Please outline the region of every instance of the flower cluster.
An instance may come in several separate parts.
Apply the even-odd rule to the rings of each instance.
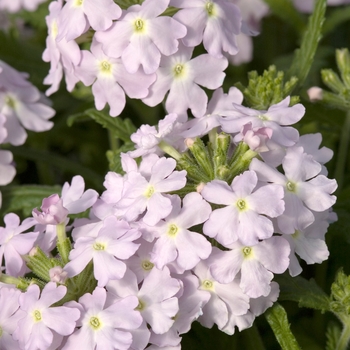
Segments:
[[[54,116],[55,112],[47,103],[37,88],[27,81],[28,74],[19,72],[4,62],[0,60],[0,144],[10,143],[15,146],[24,144],[27,137],[25,129],[38,132],[49,130],[53,125],[52,121],[47,120]],[[12,163],[13,157],[11,152],[7,150],[0,150],[0,185],[6,185],[11,182],[16,173],[14,165]],[[0,193],[0,207],[1,205],[1,191]]]
[[[227,58],[237,54],[238,49],[236,37],[241,33],[242,18],[238,6],[230,1],[222,0],[209,1],[205,0],[147,0],[123,10],[111,0],[104,0],[97,3],[87,0],[79,2],[69,0],[64,5],[62,1],[52,1],[49,8],[50,12],[46,19],[49,30],[46,49],[42,58],[52,66],[44,82],[51,86],[47,91],[48,96],[57,90],[64,73],[68,90],[72,90],[78,81],[92,88],[96,108],[100,110],[109,104],[111,117],[119,115],[125,107],[125,96],[140,99],[150,107],[161,103],[166,95],[166,108],[168,113],[176,113],[185,116],[188,108],[195,116],[201,116],[208,99],[202,87],[215,90],[220,87],[225,76],[223,72],[228,64]],[[193,57],[194,48],[202,43],[207,53]],[[165,15],[169,6],[177,7],[177,12],[173,17]],[[90,50],[81,50],[77,42],[91,42]]]
[[[0,278],[5,283],[0,290],[1,303],[9,307],[1,310],[0,325],[3,335],[0,340],[21,349],[70,349],[81,346],[87,349],[103,348],[124,349],[181,349],[181,335],[189,331],[192,322],[198,320],[203,326],[211,328],[215,324],[227,334],[250,327],[255,319],[278,299],[279,287],[272,277],[288,270],[291,276],[299,275],[302,269],[300,259],[309,264],[320,263],[329,257],[324,238],[329,223],[335,219],[331,209],[335,201],[336,182],[327,178],[327,171],[324,165],[333,155],[326,147],[319,148],[322,136],[315,134],[302,136],[291,126],[304,116],[304,107],[300,104],[291,106],[289,97],[265,110],[255,110],[241,105],[243,97],[238,89],[232,87],[226,95],[221,89],[216,90],[203,115],[184,122],[178,114],[168,114],[155,128],[144,124],[132,137],[136,150],[121,155],[124,174],[109,172],[104,179],[105,190],[100,197],[94,190],[84,191],[84,180],[79,176],[74,177],[71,185],[66,182],[60,196],[56,194],[44,199],[41,210],[33,209],[33,217],[20,222],[16,214],[8,214],[5,218],[6,227],[0,229],[0,252],[5,261],[4,272]],[[89,217],[69,221],[69,215],[84,212],[90,208]],[[30,270],[36,278],[24,278]],[[56,246],[60,255],[53,256]],[[202,137],[210,139],[206,144]],[[137,163],[135,157],[142,157]]]

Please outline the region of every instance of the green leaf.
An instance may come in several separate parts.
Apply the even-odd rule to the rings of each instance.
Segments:
[[[341,335],[341,330],[339,326],[336,323],[332,322],[331,322],[327,328],[326,334],[327,340],[326,346],[325,350],[336,350],[337,344],[339,339]]]
[[[271,308],[267,310],[265,314],[266,318],[272,329],[279,344],[283,350],[300,350],[300,347],[298,343],[290,329],[286,312],[283,307],[279,303],[275,303]]]
[[[330,300],[327,294],[318,286],[314,280],[307,280],[299,276],[292,277],[288,274],[283,274],[275,277],[276,282],[280,285],[280,300],[286,300],[298,302],[299,306],[302,307],[317,309],[322,311],[322,312],[330,310]]]
[[[22,212],[25,217],[30,216],[33,209],[41,206],[43,199],[55,193],[60,194],[61,192],[61,186],[50,186],[28,185],[24,186],[8,186],[1,188],[2,196],[2,205],[0,213],[3,215],[10,212]]]
[[[84,113],[106,128],[112,132],[114,136],[126,142],[130,142],[130,135],[136,131],[136,127],[133,124],[130,119],[123,119],[119,117],[111,117],[110,115],[100,111],[96,111],[95,109],[90,109],[84,112]]]
[[[291,78],[294,76],[298,78],[297,89],[303,86],[308,74],[312,64],[317,48],[319,42],[321,38],[321,34],[323,23],[325,19],[326,4],[326,0],[317,0],[315,6],[313,14],[309,18],[307,28],[303,35],[300,48],[295,51],[294,58],[291,67],[287,73],[287,77]]]
[[[269,7],[274,14],[282,19],[282,20],[290,25],[300,34],[304,31],[306,24],[303,17],[300,12],[296,10],[295,6],[293,5],[292,1],[288,0],[263,0]]]

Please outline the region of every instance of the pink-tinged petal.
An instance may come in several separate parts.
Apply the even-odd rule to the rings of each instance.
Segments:
[[[67,338],[67,341],[62,349],[62,350],[79,349],[90,350],[94,350],[96,347],[94,336],[93,332],[90,327],[82,327],[76,331]]]
[[[139,298],[143,299],[147,301],[152,301],[152,303],[159,303],[175,295],[180,289],[180,284],[178,280],[174,278],[171,278],[169,269],[166,266],[162,269],[164,270],[152,269],[149,275],[145,279],[140,290],[139,294]]]
[[[185,185],[187,180],[186,177],[187,172],[184,170],[180,171],[175,171],[171,174],[165,179],[160,181],[156,184],[156,190],[163,193],[166,192],[174,191],[183,188]],[[152,179],[153,181],[153,176]]]
[[[171,71],[170,71],[168,67],[164,68],[161,67],[157,70],[156,75],[157,73],[157,78],[154,84],[150,87],[149,94],[147,97],[142,100],[147,105],[152,107],[158,104],[164,99],[165,95],[167,92],[171,87],[173,79],[173,75]]]
[[[163,334],[168,331],[174,322],[173,317],[175,316],[179,309],[178,303],[178,299],[174,297],[163,301],[159,304],[153,304],[142,312],[142,315],[146,322],[151,325],[153,331],[157,334]]]
[[[132,342],[132,336],[129,332],[123,331],[116,329],[108,328],[103,330],[103,336],[96,337],[96,350],[112,350],[116,349],[125,350],[129,350]]]
[[[283,273],[287,269],[289,265],[289,261],[290,247],[288,243],[283,237],[275,236],[267,240],[263,241],[257,246],[254,249],[254,253],[257,259],[263,264],[265,268],[274,273]]]
[[[205,327],[210,328],[216,323],[221,330],[227,323],[228,319],[228,311],[226,303],[219,298],[215,293],[211,293],[211,297],[207,304],[203,308],[203,315],[198,318],[199,323]]]
[[[186,80],[180,81],[176,81],[176,80],[172,83],[170,91],[166,101],[166,108],[169,113],[175,113],[180,115],[186,112],[189,107],[195,117],[200,117],[204,115],[205,111],[205,107],[207,104],[208,98],[205,92],[197,85],[187,78]]]
[[[175,239],[178,252],[178,257],[176,261],[180,266],[186,270],[189,270],[195,267],[199,261],[208,258],[211,252],[212,247],[209,241],[207,241],[205,237],[198,233],[193,232],[185,230],[177,234]]]
[[[176,161],[172,158],[168,158],[162,157],[153,165],[152,170],[152,174],[150,180],[151,183],[153,184],[157,183],[162,180],[169,176],[174,170],[176,166]]]
[[[249,169],[255,171],[257,174],[259,180],[262,181],[267,182],[271,182],[282,185],[284,186],[287,181],[285,176],[279,172],[274,168],[271,167],[263,162],[258,160],[259,159],[254,158],[250,164]]]
[[[147,211],[144,217],[143,218],[143,222],[149,226],[153,226],[157,224],[160,220],[167,217],[170,213],[172,209],[172,206],[171,201],[169,198],[165,197],[159,193],[154,193],[150,199],[148,201],[147,207]]]
[[[299,189],[298,194],[305,204],[311,209],[318,212],[324,211],[328,209],[335,203],[336,199],[335,195],[331,195],[337,188],[337,182],[333,179],[329,179],[323,175],[320,175],[315,178],[307,182],[301,183],[297,185]]]
[[[166,10],[169,4],[170,0],[157,0],[157,3],[152,0],[145,0],[142,4],[140,10],[140,14],[141,12],[142,16],[148,19],[151,19],[160,15]]]
[[[295,147],[288,149],[282,164],[287,178],[292,181],[304,181],[315,176],[319,174],[322,168],[320,164],[314,160],[312,156],[305,154],[302,147]]]
[[[278,185],[268,184],[270,185],[262,186],[249,196],[249,207],[254,210],[262,214],[267,215],[272,218],[276,217],[280,215],[284,212],[285,207],[283,199],[284,195],[284,191],[282,186]]]
[[[226,303],[230,312],[235,315],[242,315],[246,314],[250,306],[249,301],[250,298],[242,291],[237,282],[238,281],[234,281],[228,284],[223,284],[215,283],[215,291],[220,298]]]
[[[207,15],[203,5],[203,8],[189,8],[185,10],[178,11],[174,16],[174,19],[178,20],[178,21],[186,26],[187,30],[187,34],[182,40],[185,45],[189,47],[194,47],[200,44],[202,40],[203,36],[203,32],[207,22]]]
[[[114,23],[107,31],[99,32],[95,33],[94,38],[103,45],[103,50],[107,56],[115,58],[121,57],[124,50],[128,45],[130,38],[133,33],[133,26],[128,22],[120,20]]]
[[[42,291],[40,301],[39,299],[38,304],[41,307],[49,308],[50,306],[60,300],[66,295],[67,289],[66,287],[62,285],[58,286],[53,282],[48,282]]]
[[[183,207],[180,215],[176,219],[176,224],[183,228],[188,228],[202,223],[208,219],[211,212],[211,206],[203,199],[201,195],[195,192],[193,192],[186,195],[183,200]]]
[[[76,76],[87,86],[92,85],[95,80],[98,73],[99,72],[98,65],[96,58],[91,52],[84,50],[81,53],[82,56],[81,61],[75,72]]]
[[[45,325],[51,329],[55,330],[58,334],[65,335],[69,335],[73,332],[76,325],[76,321],[80,318],[80,312],[78,309],[61,306],[62,307],[53,307],[42,311],[42,317],[43,315]]]
[[[131,98],[138,98],[140,99],[146,97],[149,93],[149,87],[155,82],[156,78],[156,74],[145,74],[141,68],[137,71],[135,73],[131,74],[127,72],[123,65],[120,65],[120,69],[114,73],[114,76],[117,81],[122,87],[127,95]]]
[[[225,182],[221,180],[213,180],[205,185],[200,194],[209,202],[217,204],[230,205],[234,204],[237,199],[237,197],[232,191],[229,185]]]
[[[136,329],[140,326],[142,322],[142,318],[139,312],[135,310],[139,303],[138,297],[134,296],[129,296],[122,299],[116,301],[106,309],[104,311],[104,318],[107,319],[109,318],[111,324],[116,328],[121,328],[130,330],[132,329]]]
[[[162,269],[164,266],[173,261],[176,259],[178,254],[176,248],[175,243],[173,239],[166,236],[161,236],[156,242],[151,253],[151,261],[156,265],[158,269]]]
[[[102,287],[106,285],[110,279],[120,279],[124,276],[126,269],[126,265],[121,261],[117,259],[113,256],[103,251],[99,252],[96,252],[93,257],[94,265],[94,275],[98,282],[98,287]]]
[[[178,47],[178,40],[175,39],[184,38],[187,32],[186,27],[181,24],[177,21],[170,17],[163,16],[153,19],[149,24],[149,34],[154,44],[155,44],[162,54],[168,56],[173,54],[177,51]]]
[[[245,293],[252,298],[256,298],[262,296],[267,296],[270,292],[270,283],[273,277],[273,274],[267,270],[260,262],[254,259],[245,259],[242,265],[241,270],[241,279],[240,286]]]
[[[239,219],[238,212],[233,206],[228,206],[223,208],[217,209],[212,212],[208,220],[204,223],[203,230],[204,234],[215,239],[224,246],[228,246],[238,240],[237,232],[236,228],[238,227],[239,223]]]
[[[297,123],[301,119],[305,113],[305,107],[300,104],[293,105],[295,106],[288,107],[290,98],[288,97],[282,101],[278,104],[271,106],[266,113],[270,120],[276,121],[279,125],[289,125]],[[282,103],[286,102],[284,108],[281,108]]]
[[[92,28],[96,31],[103,31],[108,29],[112,25],[113,21],[117,19],[121,16],[122,12],[120,7],[111,0],[99,0],[98,4],[95,0],[84,0],[83,4],[84,12],[86,15]]]
[[[244,259],[241,249],[234,249],[231,251],[221,251],[215,255],[215,258],[210,266],[210,271],[214,278],[219,282],[224,284],[232,282],[240,270]]]
[[[234,191],[238,198],[244,198],[252,193],[253,189],[256,187],[258,179],[256,173],[252,171],[245,171],[245,172],[235,177],[232,182],[231,187],[233,191]]]
[[[272,223],[269,219],[262,215],[257,214],[256,211],[248,210],[243,212],[239,213],[239,224],[236,228],[238,237],[242,244],[249,246],[257,244],[259,240],[267,239],[272,236],[274,232],[274,228]]]
[[[72,277],[78,275],[87,265],[92,259],[93,249],[91,246],[87,246],[81,251],[82,252],[78,255],[73,256],[74,250],[71,251],[70,256],[71,261],[66,264],[64,268],[64,270],[68,273],[68,277]]]
[[[307,227],[314,222],[314,216],[310,210],[304,206],[300,198],[292,193],[286,192],[284,197],[285,205],[285,210],[283,214],[277,218],[278,225],[282,232],[285,233],[290,234],[294,233],[296,229],[303,229]]]
[[[207,88],[211,89],[215,89],[219,88],[222,84],[226,74],[222,72],[228,67],[228,62],[226,58],[218,59],[209,55],[205,54],[196,57],[189,62],[190,65],[193,70],[195,75],[194,82]]]
[[[126,69],[129,73],[135,73],[139,68],[142,64],[143,69],[146,74],[151,74],[155,72],[159,66],[161,55],[158,49],[149,36],[143,35],[136,35],[131,38],[131,42],[123,52],[122,56],[122,60],[124,65]]]
[[[92,91],[95,98],[95,105],[97,110],[102,110],[107,102],[110,106],[110,115],[114,117],[120,114],[124,108],[125,104],[125,94],[122,88],[118,84],[118,83],[111,79],[106,79],[98,78],[92,87]]]

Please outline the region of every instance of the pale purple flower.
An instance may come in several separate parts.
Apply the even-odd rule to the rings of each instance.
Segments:
[[[185,147],[184,137],[181,134],[183,124],[179,122],[180,117],[175,112],[167,115],[159,121],[158,128],[146,124],[141,126],[136,132],[131,135],[131,140],[135,143],[136,149],[127,153],[134,158],[148,154],[164,155],[164,151],[160,149],[159,144],[165,142],[171,145],[180,151],[184,151]]]
[[[144,280],[139,291],[136,277],[131,271],[127,271],[123,279],[110,281],[107,286],[107,291],[119,297],[125,297],[131,295],[136,295],[139,300],[139,304],[137,308],[146,323],[148,323],[156,334],[163,334],[169,330],[174,323],[173,317],[176,315],[179,309],[178,300],[175,295],[180,289],[180,282],[176,279],[171,277],[168,267],[164,267],[162,271],[154,267],[148,276]]]
[[[319,132],[314,134],[308,134],[300,136],[299,141],[294,145],[298,147],[303,146],[304,152],[312,156],[314,160],[318,162],[322,165],[322,169],[320,173],[327,176],[328,172],[324,164],[331,160],[334,152],[330,149],[326,147],[320,147],[322,140],[322,136]]]
[[[183,188],[186,183],[186,171],[174,171],[177,162],[171,158],[159,158],[151,157],[154,159],[150,159],[149,166],[150,175],[149,180],[140,173],[136,171],[131,171],[127,174],[127,178],[125,188],[123,192],[122,199],[116,204],[116,208],[120,209],[125,219],[129,221],[134,220],[147,209],[143,219],[146,224],[152,226],[156,224],[162,219],[168,216],[172,209],[171,199],[163,194],[164,193],[177,190]]]
[[[82,51],[82,58],[80,63],[76,70],[76,74],[86,86],[93,84],[92,90],[95,100],[95,105],[98,110],[102,110],[107,102],[110,106],[110,116],[118,116],[124,108],[125,104],[125,93],[132,98],[143,98],[147,96],[149,92],[148,88],[154,82],[156,78],[155,74],[146,75],[140,69],[132,74],[128,73],[122,63],[120,58],[111,58],[102,51],[102,45],[94,39],[90,48],[91,52],[86,50]]]
[[[59,346],[64,336],[70,335],[74,330],[76,323],[80,316],[80,311],[76,308],[72,308],[64,306],[52,307],[50,306],[62,299],[68,290],[65,286],[58,286],[53,282],[49,282],[43,289],[40,296],[40,291],[39,286],[34,284],[29,286],[26,292],[19,296],[20,309],[26,314],[18,323],[17,327],[14,334],[14,338],[18,340],[22,349],[29,350],[43,350],[47,349],[51,346]]]
[[[252,298],[256,298],[262,296],[266,296],[270,293],[271,289],[270,283],[273,277],[273,273],[281,274],[289,267],[289,261],[290,247],[287,241],[282,237],[272,236],[274,237],[259,242],[253,246],[247,246],[238,241],[229,246],[230,251],[218,251],[213,258],[210,267],[211,274],[221,283],[229,283],[235,279],[240,271],[240,288],[248,295]]]
[[[33,218],[26,218],[20,225],[20,219],[16,214],[12,213],[5,215],[4,220],[6,227],[0,227],[0,262],[4,257],[5,261],[5,265],[6,273],[15,277],[21,276],[28,270],[22,256],[22,255],[27,254],[32,249],[39,234],[39,232],[29,232],[22,234],[25,231],[34,226],[36,222]]]
[[[256,188],[258,183],[258,178],[254,171],[247,171],[242,174],[234,178],[230,187],[226,182],[219,180],[214,180],[206,184],[200,194],[208,201],[216,204],[225,205],[225,207],[217,209],[212,212],[208,221],[206,221],[203,227],[203,231],[207,236],[215,238],[218,242],[227,247],[234,242],[238,240],[247,245],[255,245],[259,240],[269,238],[275,233],[271,219],[280,215],[284,212],[283,191],[282,186],[277,186],[270,184]]]
[[[7,137],[1,142],[8,142],[14,145],[20,145],[24,143],[27,136],[24,128],[30,130],[38,132],[45,131],[51,129],[53,124],[49,119],[53,117],[55,112],[52,108],[43,103],[42,97],[38,89],[27,81],[27,75],[18,72],[3,61],[0,61],[0,113],[7,118],[4,126],[7,131]]]
[[[50,62],[50,70],[48,75],[44,80],[44,84],[52,86],[46,91],[46,95],[50,95],[58,90],[64,72],[68,91],[72,91],[75,85],[80,80],[74,75],[75,68],[79,63],[81,59],[81,52],[79,46],[74,40],[68,41],[64,38],[58,42],[56,40],[59,29],[58,20],[62,7],[62,0],[52,1],[49,6],[49,15],[45,17],[48,29],[48,36],[46,40],[46,48],[43,53],[42,57],[45,62]]]
[[[138,328],[142,322],[142,318],[139,312],[134,310],[138,304],[138,299],[134,296],[129,296],[120,299],[111,304],[108,303],[108,294],[104,288],[97,287],[92,294],[85,294],[79,300],[79,304],[75,302],[68,303],[69,306],[78,308],[82,314],[76,325],[81,327],[68,337],[67,341],[62,349],[67,350],[80,348],[85,350],[104,349],[129,350],[132,342],[132,336],[130,331]]]
[[[18,320],[24,315],[19,312],[17,312],[19,308],[19,302],[18,300],[21,293],[18,289],[12,288],[0,287],[0,303],[2,307],[0,309],[0,348],[5,350],[10,349],[19,349],[19,343],[13,339],[12,335],[16,328]]]
[[[13,156],[11,152],[6,150],[0,150],[0,184],[1,186],[9,184],[13,179],[16,173],[16,169],[13,165]]]
[[[102,32],[98,32],[96,35],[97,40],[103,44],[103,49],[108,56],[116,58],[121,57],[126,70],[130,73],[135,73],[142,66],[145,74],[152,74],[158,69],[162,55],[168,56],[174,54],[178,48],[178,39],[183,38],[186,34],[186,27],[181,24],[173,18],[166,16],[160,16],[167,8],[170,0],[146,0],[140,5],[135,5],[131,6],[124,12],[122,16],[108,31]]]
[[[75,276],[81,272],[92,259],[94,267],[94,277],[98,280],[98,286],[105,286],[110,279],[119,279],[124,276],[126,269],[126,264],[119,259],[127,259],[135,253],[139,246],[133,242],[142,234],[137,230],[133,229],[124,221],[119,221],[116,217],[112,216],[107,218],[103,221],[103,225],[96,237],[88,236],[84,236],[80,237],[76,240],[74,248],[69,255],[70,262],[63,269],[68,272],[68,277]]]
[[[283,186],[284,192],[285,209],[284,213],[277,218],[277,223],[282,233],[291,234],[296,230],[305,228],[311,224],[314,220],[314,216],[311,210],[318,212],[322,212],[330,208],[336,202],[336,197],[332,193],[337,189],[337,182],[319,174],[322,168],[320,164],[314,160],[312,156],[305,153],[302,147],[293,147],[288,149],[285,157],[282,163],[284,174],[257,159],[253,159],[249,168],[257,173],[259,181],[279,184]]]
[[[240,131],[245,124],[252,123],[252,128],[259,128],[266,127],[273,130],[271,141],[283,147],[289,147],[294,145],[298,141],[299,135],[298,131],[292,127],[287,126],[297,122],[302,118],[305,112],[305,108],[299,103],[289,108],[290,97],[287,97],[277,104],[273,105],[266,111],[255,110],[250,108],[245,107],[239,104],[234,103],[231,115],[223,116],[220,121],[223,131],[230,133],[236,133]]]
[[[161,347],[181,345],[179,344],[181,340],[180,335],[189,332],[193,321],[194,321],[203,314],[203,308],[212,295],[207,291],[199,289],[199,282],[198,278],[190,273],[181,276],[181,281],[183,284],[183,290],[181,296],[179,296],[179,310],[175,317],[175,321],[169,331],[163,334],[151,333],[150,343],[155,344]]]
[[[49,270],[49,273],[50,281],[53,282],[61,284],[65,284],[65,283],[67,279],[67,272],[63,270],[64,269],[60,266],[55,266]]]
[[[219,121],[220,116],[225,115],[232,110],[232,104],[234,103],[241,104],[243,100],[243,95],[240,90],[235,87],[231,87],[226,95],[221,88],[215,90],[212,97],[207,106],[207,109],[204,115],[193,119],[186,123],[185,126],[187,130],[182,132],[182,136],[187,137],[200,137],[207,134],[208,132],[217,127],[221,125]]]
[[[202,41],[205,48],[209,54],[218,58],[223,57],[223,52],[227,52],[231,55],[236,54],[238,50],[235,36],[240,33],[241,23],[241,16],[238,7],[230,1],[222,0],[171,0],[171,5],[183,9],[174,14],[175,19],[187,26],[187,33],[186,37],[182,39],[183,43],[187,46],[192,47],[199,45]]]
[[[80,175],[77,175],[72,178],[71,186],[67,181],[63,186],[61,196],[63,203],[64,208],[68,210],[69,214],[75,214],[83,212],[92,206],[96,201],[99,195],[95,190],[89,189],[84,192],[85,185],[84,180]]]
[[[143,99],[144,103],[150,106],[154,106],[160,103],[164,98],[167,92],[170,90],[165,106],[168,113],[175,113],[179,115],[186,113],[189,107],[195,117],[200,117],[204,115],[208,99],[206,94],[198,85],[204,86],[209,89],[216,89],[221,86],[225,75],[224,71],[228,64],[226,58],[216,58],[206,54],[201,55],[191,59],[193,48],[187,48],[180,44],[178,51],[174,54],[168,57],[163,56],[161,60],[159,69],[157,71],[157,81],[151,86],[149,96]]]
[[[225,330],[226,325],[230,322],[230,319],[239,316],[245,315],[249,308],[249,298],[240,288],[237,280],[224,284],[217,281],[210,272],[209,266],[213,260],[210,256],[208,260],[199,262],[193,271],[200,281],[199,286],[199,290],[210,292],[211,297],[207,303],[203,306],[203,315],[200,316],[198,320],[204,327],[212,328],[215,322],[219,329],[224,331],[228,334],[234,334],[234,328]],[[252,316],[250,326],[255,318]],[[217,248],[212,251],[216,252]]]
[[[296,255],[297,255],[308,264],[322,263],[323,261],[327,260],[329,253],[325,240],[325,234],[327,231],[329,224],[327,220],[328,216],[328,211],[324,212],[318,213],[313,213],[315,217],[315,221],[309,226],[304,229],[298,229],[292,234],[284,234],[283,236],[289,243],[291,248],[289,272],[293,277],[301,273],[302,269]]]
[[[62,9],[59,18],[59,29],[57,37],[57,41],[61,41],[64,37],[68,41],[75,39],[85,32],[91,27],[96,31],[103,31],[108,29],[112,24],[114,20],[119,18],[122,12],[119,6],[112,0],[68,0]]]
[[[182,268],[187,270],[191,269],[202,259],[206,259],[210,254],[212,249],[211,245],[204,236],[196,232],[190,230],[191,227],[203,223],[208,219],[211,212],[211,207],[197,192],[188,193],[184,198],[182,208],[180,196],[172,196],[172,210],[168,217],[160,222],[153,230],[154,234],[157,239],[151,254],[151,261],[160,269],[169,263],[175,261]]]
[[[42,200],[41,212],[35,208],[32,212],[33,217],[35,218],[38,223],[45,225],[57,225],[65,222],[67,218],[68,213],[69,213],[67,209],[63,206],[63,200],[56,194],[54,194]]]

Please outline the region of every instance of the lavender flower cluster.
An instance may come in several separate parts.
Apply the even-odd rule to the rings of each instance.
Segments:
[[[41,349],[70,349],[81,346],[85,349],[104,347],[114,349],[180,349],[181,335],[189,331],[192,322],[197,320],[205,327],[216,326],[227,334],[250,327],[255,319],[278,299],[279,288],[273,277],[286,271],[296,277],[302,270],[298,257],[308,264],[322,263],[329,255],[324,238],[329,223],[335,219],[331,209],[335,201],[336,182],[327,178],[327,171],[323,164],[332,157],[332,152],[324,147],[320,148],[321,134],[300,135],[291,125],[302,119],[304,108],[300,103],[289,107],[289,97],[265,111],[254,110],[241,105],[243,97],[239,90],[232,87],[227,95],[218,89],[208,105],[205,116],[180,123],[176,114],[169,114],[155,127],[144,125],[132,136],[136,150],[121,155],[124,175],[109,171],[103,183],[106,189],[100,197],[94,190],[84,191],[84,180],[79,176],[74,177],[71,184],[65,183],[61,194],[44,199],[41,210],[33,209],[33,217],[21,222],[16,214],[5,215],[6,228],[0,228],[0,255],[5,261],[5,270],[0,279],[4,283],[0,289],[1,303],[8,306],[0,311],[1,328],[4,335],[0,339],[2,348]],[[90,208],[90,217],[69,222],[69,215],[83,212]],[[30,270],[38,276],[30,281],[22,277]],[[66,234],[71,229],[72,247]],[[206,144],[200,139],[204,135],[210,138]],[[134,158],[142,156],[141,163],[137,163]],[[60,255],[52,255],[56,246]]]
[[[263,111],[242,106],[243,94],[233,86],[226,94],[221,87],[225,68],[238,52],[236,37],[241,34],[252,34],[247,21],[243,22],[238,5],[226,0],[146,0],[123,11],[111,0],[68,0],[65,4],[59,0],[51,2],[47,20],[49,31],[44,59],[52,64],[45,82],[50,85],[47,95],[57,91],[64,72],[69,91],[80,81],[92,87],[96,108],[101,111],[108,102],[111,116],[118,116],[125,107],[125,94],[154,107],[166,98],[165,107],[168,113],[158,126],[143,125],[131,137],[136,149],[121,155],[123,174],[107,172],[102,195],[91,189],[85,191],[84,179],[79,175],[64,184],[61,195],[56,194],[44,199],[40,210],[34,209],[31,217],[22,221],[14,212],[4,216],[5,226],[0,228],[0,259],[5,262],[0,277],[0,349],[92,349],[175,350],[181,348],[181,336],[190,330],[192,322],[197,321],[210,329],[214,324],[227,335],[250,327],[256,318],[277,300],[280,288],[272,278],[287,271],[294,277],[302,272],[300,259],[309,264],[320,263],[329,257],[325,236],[329,223],[337,219],[331,208],[335,201],[336,180],[328,179],[325,165],[333,155],[330,149],[321,146],[321,134],[300,135],[292,125],[300,121],[306,111],[301,104],[291,105],[289,97]],[[0,140],[18,145],[25,141],[25,132],[17,120],[27,129],[39,131],[51,128],[52,109],[40,103],[38,92],[4,63],[0,74],[0,108]],[[15,74],[18,84],[15,95],[1,79]],[[192,58],[194,47],[202,43],[208,53]],[[90,50],[81,50],[77,42],[89,40],[93,34]],[[170,5],[179,9],[173,17],[162,15]],[[210,101],[201,86],[214,91]],[[36,109],[35,117],[26,119],[29,108]],[[88,218],[71,217],[88,211]],[[195,118],[188,119],[188,109]]]

